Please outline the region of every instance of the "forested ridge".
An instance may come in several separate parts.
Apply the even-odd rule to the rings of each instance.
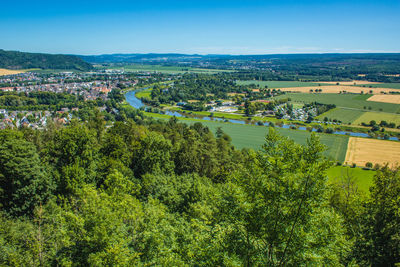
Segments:
[[[113,126],[106,128],[104,119],[96,110],[86,122],[73,121],[67,126],[60,126],[49,122],[45,130],[35,131],[28,128],[0,130],[0,266],[265,266],[393,266],[400,261],[400,176],[398,170],[391,170],[385,167],[378,171],[369,195],[359,193],[351,178],[347,177],[335,184],[327,184],[326,169],[333,165],[321,155],[325,148],[319,141],[317,135],[312,135],[304,147],[270,130],[260,151],[234,149],[230,137],[219,129],[215,135],[200,123],[186,125],[173,118],[168,121],[157,121],[145,118],[138,110],[127,119],[124,114]]]
[[[13,69],[29,69],[33,68],[48,69],[61,69],[70,70],[87,71],[93,69],[92,65],[86,62],[80,58],[76,56],[72,55],[58,55],[39,53],[30,53],[15,51],[6,51],[0,49],[0,68]]]

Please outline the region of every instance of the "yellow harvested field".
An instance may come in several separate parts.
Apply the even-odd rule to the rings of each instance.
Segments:
[[[1,69],[0,67],[0,76],[9,75],[17,74],[25,72],[24,70],[15,70]]]
[[[357,80],[352,80],[354,81],[336,81],[320,82],[316,82],[314,83],[325,84],[330,84],[337,85],[335,84],[339,83],[339,85],[358,85],[375,84],[380,84],[380,82],[373,82]]]
[[[367,101],[382,102],[387,103],[400,104],[400,95],[374,95],[367,99]]]
[[[304,93],[309,93],[311,89],[312,90],[318,89],[322,89],[322,93],[339,93],[343,91],[350,93],[369,93],[370,90],[372,90],[372,94],[380,94],[383,92],[388,93],[392,91],[397,89],[383,88],[369,88],[354,86],[346,86],[338,85],[340,86],[332,85],[330,86],[324,86],[302,87],[280,88],[281,91],[299,92]],[[254,91],[258,89],[253,89],[253,91]]]
[[[375,164],[377,163],[381,165],[388,163],[390,167],[396,167],[398,164],[400,167],[400,142],[383,140],[365,138],[351,137],[349,139],[345,161],[345,163],[350,164],[356,163],[359,166],[364,166],[368,162]]]
[[[227,93],[228,96],[234,96],[238,95],[245,96],[245,94],[243,93]]]

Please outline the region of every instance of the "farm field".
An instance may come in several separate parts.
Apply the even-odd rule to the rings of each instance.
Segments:
[[[362,85],[379,84],[383,84],[379,82],[374,82],[358,80],[354,80],[352,81],[336,81],[318,82],[319,83],[324,84],[328,84],[337,85],[335,84],[339,83],[339,85]]]
[[[4,69],[0,68],[0,76],[10,75],[17,74],[25,72],[25,70],[14,70]]]
[[[376,173],[376,171],[372,170],[364,170],[360,168],[352,168],[345,166],[336,166],[327,170],[327,175],[329,179],[328,181],[331,183],[337,183],[341,181],[343,177],[348,177],[348,176],[353,178],[360,191],[362,191],[368,195],[369,193],[369,189],[373,183],[373,178]]]
[[[296,87],[319,86],[318,85],[318,83],[309,82],[289,81],[260,81],[250,80],[244,81],[240,80],[235,82],[240,85],[245,85],[254,84],[259,85],[262,89],[266,86],[271,89],[276,88]]]
[[[132,65],[116,66],[110,67],[109,69],[122,69],[127,72],[137,72],[141,71],[146,72],[158,72],[172,74],[172,73],[176,73],[178,74],[187,72],[200,73],[212,74],[222,72],[231,72],[230,70],[208,69],[195,68],[187,67],[169,66],[153,65],[146,65],[130,64]]]
[[[370,86],[374,88],[387,88],[396,89],[400,89],[400,83],[380,83],[374,84],[368,83],[364,83],[359,85],[365,85],[369,87]]]
[[[374,95],[367,99],[367,101],[382,102],[387,103],[400,104],[400,95]]]
[[[329,119],[333,120],[334,119],[342,121],[342,123],[352,123],[365,113],[367,113],[363,111],[350,109],[342,108],[337,108],[330,110],[316,117],[316,119],[321,120],[321,121],[326,117]]]
[[[204,125],[208,127],[215,133],[218,127],[219,127],[232,138],[233,145],[239,149],[244,148],[251,148],[256,150],[260,149],[264,142],[265,136],[268,132],[268,127],[262,126],[227,123],[208,121],[198,119],[182,118],[176,118],[182,121],[189,123],[201,122]],[[349,137],[340,135],[318,134],[322,143],[326,145],[328,150],[324,154],[331,159],[337,161],[344,162]],[[306,140],[310,137],[311,133],[305,131],[276,128],[278,132],[284,136],[288,137],[300,144],[306,144]],[[162,119],[168,119],[172,116],[145,112],[146,115],[150,117]]]
[[[207,126],[215,133],[218,127],[219,127],[232,138],[232,143],[238,148],[251,148],[257,150],[261,148],[262,144],[264,144],[265,136],[268,132],[268,127],[249,125],[243,125],[227,123],[205,121],[201,123]],[[326,156],[332,159],[343,162],[345,157],[347,147],[348,137],[336,135],[320,134],[320,139],[322,143],[326,145],[328,149],[325,153]],[[276,128],[281,135],[288,137],[300,144],[306,144],[306,140],[310,137],[310,133],[306,131],[292,130],[288,129]]]
[[[316,86],[298,87],[294,87],[280,88],[282,92],[283,91],[291,92],[310,93],[312,89],[314,92],[316,88],[317,89],[321,89],[323,94],[324,93],[337,93],[337,94],[343,91],[354,94],[367,93],[368,93],[371,89],[373,94],[380,94],[383,92],[388,93],[392,91],[398,89],[380,88],[369,88],[358,86],[354,86],[334,85],[325,85],[320,86]]]
[[[396,124],[396,125],[400,125],[400,114],[396,114],[377,112],[364,112],[361,116],[354,121],[353,120],[353,124],[358,125],[362,123],[362,122],[367,123],[368,123],[372,120],[374,120],[378,123],[382,122],[380,121],[385,121],[389,123],[392,122]]]
[[[359,166],[364,166],[368,162],[375,164],[377,163],[381,165],[388,163],[390,167],[393,167],[400,164],[400,142],[364,138],[350,137],[348,144],[347,151],[345,159],[345,163],[350,164],[356,163]]]
[[[317,102],[325,104],[334,104],[338,107],[347,108],[364,111],[381,111],[391,113],[396,113],[400,111],[400,105],[389,103],[385,103],[370,101],[366,100],[372,95],[346,94],[324,94],[316,93],[312,94],[308,93],[288,93],[275,98],[291,98],[292,102],[305,103]],[[371,110],[367,109],[371,106]],[[363,108],[366,107],[366,109]]]

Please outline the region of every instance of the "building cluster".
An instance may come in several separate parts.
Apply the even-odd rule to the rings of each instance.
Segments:
[[[30,127],[34,129],[38,129],[43,127],[47,125],[48,118],[52,118],[51,112],[47,111],[9,111],[4,109],[0,109],[0,129],[19,127],[23,126]],[[58,118],[63,120],[63,123],[67,123],[70,118],[72,118],[72,114],[70,114],[69,117],[63,118]]]
[[[105,101],[109,92],[116,88],[116,84],[109,82],[93,81],[95,82],[84,82],[62,83],[44,84],[32,85],[13,87],[6,87],[0,88],[3,91],[9,91],[29,93],[32,92],[46,92],[61,93],[65,93],[83,96],[84,100],[94,100],[101,97]]]

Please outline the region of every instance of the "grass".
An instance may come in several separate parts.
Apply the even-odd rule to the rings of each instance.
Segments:
[[[336,108],[331,110],[330,110],[316,117],[316,119],[321,120],[321,121],[326,117],[331,120],[336,119],[342,121],[342,123],[352,123],[356,120],[361,116],[367,112],[357,110],[341,108]]]
[[[147,90],[140,91],[135,94],[136,97],[140,99],[141,98],[146,98],[150,99],[151,97],[151,89],[147,89]]]
[[[262,144],[264,144],[265,136],[268,132],[268,127],[263,126],[247,125],[234,124],[230,123],[225,123],[205,121],[201,123],[207,126],[215,133],[218,127],[219,127],[232,138],[232,143],[238,148],[251,148],[257,150],[261,148]],[[321,142],[326,145],[328,149],[325,153],[326,156],[337,161],[343,162],[345,158],[347,148],[348,138],[347,136],[332,135],[324,134],[319,134]],[[288,137],[298,143],[304,145],[310,136],[310,133],[306,131],[294,130],[280,128],[276,128],[281,135]]]
[[[178,74],[187,72],[200,73],[212,74],[222,72],[231,72],[231,70],[211,69],[194,68],[188,67],[171,66],[151,65],[129,64],[130,65],[108,67],[107,69],[122,69],[126,72],[158,72],[170,74],[174,73]]]
[[[224,132],[231,136],[233,145],[238,148],[251,148],[256,150],[260,149],[264,142],[265,136],[268,132],[268,128],[266,127],[247,125],[240,125],[236,124],[206,121],[198,119],[178,118],[180,121],[190,123],[200,122],[204,125],[208,127],[215,133],[219,126]],[[327,174],[331,183],[341,181],[339,180],[347,171],[354,178],[359,190],[368,194],[369,187],[372,185],[372,179],[376,171],[368,170],[364,170],[360,168],[353,168],[340,166],[330,168],[327,172]],[[335,135],[319,134],[322,143],[326,145],[328,149],[325,153],[325,155],[332,159],[343,162],[345,158],[347,147],[348,137],[344,136]],[[278,132],[284,136],[291,138],[296,142],[304,145],[309,137],[310,133],[302,131],[277,128]],[[171,117],[167,115],[148,113],[146,112],[146,115],[155,118],[164,119],[168,119]]]
[[[346,177],[348,175],[354,179],[354,181],[358,187],[359,190],[365,192],[363,193],[369,194],[369,189],[373,183],[373,178],[376,173],[376,171],[372,170],[366,170],[359,168],[352,168],[345,166],[336,166],[329,169],[328,169],[327,173],[329,180],[330,183],[340,182],[342,178]]]
[[[362,95],[358,94],[321,94],[299,93],[288,93],[275,98],[290,98],[295,103],[306,103],[317,102],[325,104],[334,104],[338,107],[342,108],[353,109],[363,111],[369,111],[370,106],[372,111],[381,111],[389,113],[395,113],[400,112],[400,105],[396,104],[384,103],[380,102],[366,101],[371,95],[367,94]],[[366,109],[363,108],[366,107]]]
[[[397,125],[400,125],[400,114],[395,114],[379,112],[364,112],[361,116],[354,121],[353,124],[360,125],[363,121],[364,123],[368,123],[372,120],[374,120],[378,123],[382,121],[385,121],[389,123],[393,122],[394,123]]]
[[[317,86],[320,84],[311,82],[288,81],[259,81],[251,80],[248,80],[244,81],[237,81],[237,84],[242,85],[256,84],[257,85],[263,88],[268,85],[268,88],[281,88],[300,87]]]
[[[372,87],[373,88],[385,88],[400,89],[400,83],[382,83],[380,84],[365,84],[365,87],[368,88]],[[358,86],[364,86],[363,84],[359,84]]]
[[[208,127],[215,133],[219,126],[220,128],[232,138],[233,145],[239,149],[244,148],[251,148],[257,150],[261,148],[262,144],[264,144],[265,136],[268,132],[268,127],[262,126],[227,123],[210,121],[206,121],[198,119],[184,118],[177,118],[180,120],[190,123],[199,122]],[[324,153],[327,157],[333,160],[343,162],[345,158],[347,149],[348,138],[347,136],[323,134],[318,134],[322,143],[327,146],[328,150]],[[298,143],[304,145],[311,134],[306,131],[295,130],[279,128],[276,128],[281,135],[288,137]],[[165,119],[169,119],[170,116],[161,114],[147,113],[146,111],[146,115],[154,118]]]
[[[242,125],[227,123],[205,121],[199,119],[177,118],[183,122],[192,123],[199,122],[208,127],[215,133],[219,126],[226,133],[231,136],[233,145],[237,148],[251,148],[256,150],[260,149],[264,142],[265,136],[268,132],[268,128],[266,127],[247,125]],[[360,168],[353,168],[342,166],[337,166],[328,169],[327,173],[329,180],[331,183],[340,181],[340,178],[348,172],[354,178],[359,190],[369,194],[369,188],[372,184],[372,179],[376,172],[372,170],[364,170]],[[325,153],[326,156],[332,159],[343,162],[345,158],[347,147],[348,137],[344,136],[335,135],[319,134],[322,143],[326,145],[328,149]],[[288,137],[300,144],[305,144],[310,135],[308,132],[277,128],[277,131],[284,136]],[[146,113],[147,116],[162,119],[169,119],[171,116],[151,113]]]

